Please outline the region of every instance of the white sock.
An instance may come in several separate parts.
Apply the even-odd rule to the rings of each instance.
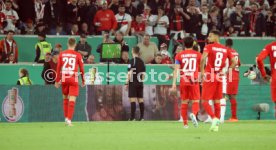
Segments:
[[[221,113],[220,122],[222,122],[223,124],[224,121],[226,109],[226,99],[224,98],[220,100],[221,109]]]

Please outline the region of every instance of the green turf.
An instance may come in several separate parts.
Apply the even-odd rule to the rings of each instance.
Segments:
[[[144,121],[146,122],[103,122],[75,123],[73,127],[65,127],[63,123],[16,123],[12,124],[6,123],[0,123],[0,150],[79,150],[136,150],[210,150],[276,150],[276,121],[241,121],[237,123],[225,123],[220,127],[220,131],[217,133],[209,132],[208,130],[211,124],[200,124],[200,128],[194,128],[191,124],[189,129],[182,128],[182,123],[176,122],[150,122]]]

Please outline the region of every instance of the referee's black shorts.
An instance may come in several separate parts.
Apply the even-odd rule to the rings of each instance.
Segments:
[[[130,82],[129,85],[129,91],[128,89],[129,94],[129,98],[143,98],[143,83]]]

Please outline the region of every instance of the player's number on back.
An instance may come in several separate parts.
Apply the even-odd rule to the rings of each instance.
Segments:
[[[223,54],[223,53],[218,52],[216,53],[215,66],[215,71],[219,70],[222,64]]]
[[[66,70],[72,71],[75,70],[76,59],[75,58],[71,58],[65,57],[63,58],[64,66],[63,64],[63,69]]]
[[[184,65],[183,68],[183,72],[195,72],[196,70],[196,64],[197,62],[196,58],[192,58],[188,59],[189,58],[183,58],[182,61]]]

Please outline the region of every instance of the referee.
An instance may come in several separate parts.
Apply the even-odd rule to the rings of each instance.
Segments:
[[[130,64],[128,66],[128,74],[127,78],[126,85],[128,88],[129,94],[129,98],[131,105],[131,115],[129,120],[132,121],[136,120],[135,119],[136,105],[136,101],[138,101],[140,109],[140,116],[139,121],[143,121],[144,115],[144,109],[143,90],[143,82],[145,70],[145,65],[142,59],[140,58],[139,57],[140,52],[140,48],[136,46],[132,48],[132,54],[133,58],[130,60]]]

